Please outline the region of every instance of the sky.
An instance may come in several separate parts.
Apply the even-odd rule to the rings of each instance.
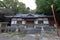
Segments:
[[[36,7],[35,0],[19,0],[19,2],[21,2],[25,3],[26,7],[28,7],[32,10],[36,9]]]

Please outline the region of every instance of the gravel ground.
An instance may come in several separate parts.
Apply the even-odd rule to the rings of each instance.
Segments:
[[[15,36],[12,37],[6,33],[2,33],[4,34],[0,33],[0,40],[60,40],[60,37],[59,37],[55,35],[49,34],[42,33],[44,34],[26,34],[26,36],[25,37],[21,37]]]

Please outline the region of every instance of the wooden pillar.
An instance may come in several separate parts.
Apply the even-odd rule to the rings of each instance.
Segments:
[[[0,34],[1,32],[1,23],[0,25]]]
[[[5,25],[5,33],[7,31],[6,28],[7,28],[7,24],[3,24]]]

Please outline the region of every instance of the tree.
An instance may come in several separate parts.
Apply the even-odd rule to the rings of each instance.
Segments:
[[[60,10],[60,5],[59,7],[60,1],[60,0],[36,0],[37,10],[37,12],[44,13],[51,13],[51,6],[53,3],[54,7],[54,8],[56,12]]]
[[[6,14],[10,15],[11,14],[15,14],[21,12],[21,13],[25,13],[26,11],[25,12],[26,8],[26,7],[24,3],[20,2],[17,0],[4,0],[2,1],[0,0],[0,12]]]
[[[46,0],[36,0],[37,8],[37,12],[39,13],[47,13],[48,11],[46,10],[49,10],[50,7],[49,6],[46,2]],[[47,12],[46,12],[46,11],[47,11]]]
[[[19,13],[28,13],[30,9],[28,9],[28,7],[26,8],[25,4],[23,4],[22,2],[19,3],[19,7],[18,7]],[[20,9],[20,10],[19,10]]]
[[[54,9],[56,16],[56,17],[59,23],[60,21],[59,22],[60,18],[59,20],[60,14],[60,0],[36,0],[37,10],[36,12],[39,13],[43,13],[47,15],[52,15],[51,7],[52,3],[54,5]]]

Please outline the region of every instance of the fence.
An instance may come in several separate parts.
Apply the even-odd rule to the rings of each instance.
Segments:
[[[29,33],[28,34],[40,33],[41,33],[41,27],[33,28],[29,28],[31,29],[21,27],[17,29],[19,30],[17,32],[16,29],[18,28],[15,27],[3,27],[5,28],[0,28],[0,32],[3,33],[15,32],[22,33],[27,33],[25,34]],[[44,32],[46,32],[57,31],[55,29],[57,28],[50,26],[48,27],[42,27],[44,28]]]

